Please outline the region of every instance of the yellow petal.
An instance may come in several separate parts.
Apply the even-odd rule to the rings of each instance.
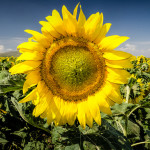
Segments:
[[[110,83],[108,81],[107,85],[108,83],[110,87],[111,87],[110,92],[107,96],[113,101],[119,104],[121,104],[123,102],[121,97],[120,90],[120,84]],[[105,93],[107,93],[106,90]]]
[[[21,50],[22,49],[26,49],[30,51],[34,51],[45,52],[45,48],[39,43],[33,42],[25,42],[21,44],[16,48]]]
[[[98,44],[99,43],[100,43],[105,36],[109,30],[111,26],[111,23],[107,23],[103,25],[98,35],[94,41],[94,42]]]
[[[84,107],[84,101],[80,101],[82,102],[78,102],[77,105],[78,112],[76,113],[78,113],[77,116],[77,117],[82,128],[85,129],[86,121]]]
[[[60,35],[49,22],[43,21],[38,22],[43,26],[44,29],[45,27],[45,31],[46,31],[51,35],[56,38],[60,37]]]
[[[48,90],[47,86],[46,86],[44,81],[40,81],[37,86],[37,96],[38,94],[37,99],[39,99],[39,103],[37,103],[37,104],[33,111],[33,115],[36,117],[37,117],[43,113],[47,108],[48,107],[48,103],[47,99],[49,98]]]
[[[93,124],[93,116],[91,114],[89,106],[87,100],[81,102],[78,102],[77,106],[78,105],[79,105],[78,108],[78,117],[77,115],[80,124],[83,129],[84,129],[87,122],[88,126],[92,128]],[[80,103],[82,104],[79,104]]]
[[[123,84],[127,83],[129,76],[130,78],[130,73],[125,70],[121,69],[111,68],[107,67],[107,73],[108,71],[107,76],[106,80],[107,80],[113,83]]]
[[[37,42],[33,36],[29,38],[28,37],[28,42]]]
[[[36,117],[37,117],[43,113],[46,109],[48,106],[47,99],[47,97],[48,99],[47,94],[44,95],[46,96],[40,97],[40,101],[36,106],[33,111],[33,115]]]
[[[82,27],[85,23],[86,22],[86,18],[82,10],[81,5],[80,6],[80,11],[78,21],[78,25]]]
[[[41,30],[43,35],[47,37],[49,39],[51,40],[49,41],[53,41],[54,39],[54,37],[47,31],[45,27],[42,27]]]
[[[61,98],[56,96],[53,97],[54,103],[56,107],[55,110],[56,108],[55,113],[56,111],[55,125],[59,125],[60,120],[62,116],[61,115],[60,111],[61,107]]]
[[[77,114],[77,106],[75,102],[68,102],[67,106],[68,104],[67,108],[66,112],[67,111],[66,113],[67,121],[69,125],[73,125],[75,121]]]
[[[32,103],[35,105],[37,105],[40,101],[38,93],[36,91],[36,99],[32,100]]]
[[[23,88],[23,94],[25,94],[28,90],[29,88],[37,84],[38,84],[38,83],[41,79],[41,75],[39,70],[36,70],[31,72],[27,75],[26,80],[24,83]]]
[[[38,83],[37,87],[37,91],[39,95],[40,98],[44,97],[48,92],[49,90],[47,86],[43,80],[40,80]]]
[[[94,26],[93,31],[91,29],[92,32],[90,34],[90,38],[88,38],[92,41],[95,41],[97,37],[101,34],[103,30],[102,31],[103,23],[103,16],[102,12],[99,16],[99,19],[98,17],[96,21],[98,21],[94,23],[93,28]]]
[[[130,57],[131,57],[133,56],[129,53],[121,51],[113,50],[112,51],[108,51],[104,52],[103,57],[109,60],[121,60],[126,59]]]
[[[36,31],[30,30],[25,30],[25,32],[26,32],[33,35],[33,39],[38,42],[46,48],[48,48],[49,47],[51,42],[52,42],[52,40],[47,38],[47,37],[40,33]]]
[[[108,89],[107,85],[104,85],[103,89],[102,90],[102,91],[95,93],[95,95],[94,99],[97,101],[101,111],[109,115],[111,115],[112,114],[110,108],[110,107],[107,101],[106,102],[107,97],[104,93],[104,91],[107,91],[108,93]]]
[[[11,71],[11,74],[26,73],[29,71],[33,70],[38,67],[39,67],[39,66],[41,63],[41,61],[26,61],[21,63],[20,63],[12,67],[9,71],[10,73]]]
[[[53,123],[53,121],[55,117],[56,116],[52,113],[51,108],[50,110],[48,106],[47,113],[47,122],[49,125],[52,121]]]
[[[103,51],[112,50],[119,46],[119,45],[129,39],[129,37],[124,36],[112,35],[114,36],[110,36],[106,37],[98,44],[99,46]]]
[[[56,117],[55,113],[52,111],[51,107],[48,107],[47,116],[47,123],[49,124],[53,122]]]
[[[46,110],[39,116],[44,119],[45,118],[47,117],[47,110]]]
[[[65,6],[63,6],[62,9],[63,22],[64,22],[65,29],[67,33],[67,34],[76,35],[77,31],[77,21],[75,17],[74,19],[74,16],[69,12]]]
[[[30,92],[27,96],[20,101],[19,102],[19,103],[23,103],[33,100],[37,98],[36,94],[37,90],[37,88],[36,88]]]
[[[86,21],[86,18],[82,10],[81,5],[80,6],[80,11],[77,25],[77,31],[79,36],[83,36],[85,33],[84,25]]]
[[[87,125],[88,125],[91,129],[93,125],[93,118],[90,112],[89,107],[87,101],[85,101],[84,104],[84,108],[86,120]]]
[[[42,55],[44,54],[36,51],[33,52],[25,52],[18,57],[17,60],[17,61],[22,60],[34,60],[39,61],[37,60],[42,60],[44,56]]]
[[[106,100],[110,106],[112,106],[116,103],[113,101],[108,97],[107,96]]]
[[[62,99],[61,99],[60,103],[61,107],[60,105],[60,111],[59,109],[61,117],[58,123],[58,125],[63,125],[67,123],[66,113],[67,107],[67,102]]]
[[[131,58],[120,60],[105,60],[106,65],[112,68],[133,68],[133,64],[131,63],[132,57],[129,57]]]
[[[89,105],[90,112],[95,121],[98,125],[101,125],[101,121],[100,110],[98,106],[97,99],[96,101],[95,96],[89,96],[87,101],[88,103],[88,107]]]
[[[66,34],[63,23],[62,19],[58,11],[57,10],[53,10],[52,12],[52,16],[47,16],[46,18],[50,24],[54,27],[57,32],[65,36],[66,36]]]
[[[123,102],[122,101],[120,91],[120,84],[110,83],[112,82],[106,81],[104,84],[103,88],[102,89],[99,93],[100,93],[100,97],[102,95],[104,95],[106,100],[107,98],[111,99],[114,103],[115,102],[119,104]]]
[[[99,12],[95,13],[97,14],[92,14],[87,20],[84,25],[85,33],[86,38],[87,38],[92,41],[94,37],[95,38],[94,36],[93,36],[98,25],[101,18],[101,14],[100,16]]]
[[[52,93],[50,91],[48,92],[49,96],[48,95],[49,98],[47,100],[48,105],[47,114],[47,123],[50,124],[53,120],[54,122],[55,118],[60,118],[58,119],[59,121],[61,116],[59,110],[57,107],[55,102],[54,101]]]
[[[76,19],[78,7],[79,5],[79,3],[78,3],[75,8],[73,12],[73,15],[75,19]]]

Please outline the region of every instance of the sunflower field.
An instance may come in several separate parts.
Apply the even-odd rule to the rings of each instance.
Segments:
[[[87,125],[84,130],[76,119],[74,126],[65,125],[61,126],[55,126],[52,122],[49,126],[45,119],[41,119],[40,117],[36,117],[32,116],[32,112],[35,106],[31,102],[25,103],[18,103],[21,99],[25,97],[31,90],[36,87],[32,87],[26,94],[23,94],[23,85],[25,81],[26,75],[22,74],[11,75],[8,70],[13,66],[18,63],[15,57],[1,57],[0,60],[0,149],[5,150],[46,150],[50,149],[59,150],[113,150],[150,150],[150,81],[150,59],[143,56],[139,56],[132,61],[133,65],[133,69],[127,69],[131,75],[129,79],[127,84],[122,84],[120,88],[121,95],[124,102],[121,104],[116,104],[111,107],[112,115],[107,115],[101,112],[102,122],[101,127],[95,123],[91,129]]]
[[[91,14],[87,19],[79,2],[74,9],[73,13],[70,13],[65,5],[62,6],[62,16],[55,8],[52,12],[52,15],[47,16],[45,21],[40,21],[41,26],[41,32],[28,29],[24,31],[32,35],[27,42],[21,43],[17,48],[21,54],[18,58],[8,57],[0,59],[0,149],[47,150],[103,150],[150,150],[150,60],[143,56],[136,57],[129,53],[117,50],[116,49],[119,45],[129,39],[129,37],[116,35],[106,36],[111,26],[111,23],[104,23],[104,19],[103,12]]]

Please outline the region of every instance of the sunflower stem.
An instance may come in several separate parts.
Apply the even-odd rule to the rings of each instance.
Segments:
[[[128,117],[129,116],[125,115],[125,127],[124,132],[124,136],[127,137],[128,125]]]
[[[150,143],[150,141],[146,141],[137,143],[131,145],[131,147],[136,146],[141,144]]]
[[[121,129],[124,134],[124,129],[121,123],[119,122],[121,121],[116,121],[116,123],[119,127],[120,126]]]
[[[141,105],[137,105],[139,106],[134,107],[127,116],[129,118],[132,113],[137,109],[141,107]]]
[[[127,91],[126,96],[126,103],[128,103],[129,99],[130,92],[130,88],[127,84],[126,89],[126,93]]]
[[[130,113],[125,115],[125,127],[123,131],[125,137],[126,136],[127,138],[128,126],[128,120],[131,114],[137,109],[141,107],[141,105],[137,105],[139,106],[134,107],[134,110],[133,108],[131,112],[130,110]]]
[[[80,148],[81,146],[81,131],[79,129],[80,137]]]

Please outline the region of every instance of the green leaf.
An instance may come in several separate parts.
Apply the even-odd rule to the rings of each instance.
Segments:
[[[4,145],[9,142],[5,139],[4,138],[0,138],[0,142],[3,146]]]
[[[101,150],[101,148],[93,144],[90,143],[92,142],[85,141],[84,140],[83,145],[84,150]]]
[[[139,137],[140,140],[140,127],[135,123],[129,120],[128,121],[128,137]]]
[[[36,118],[33,116],[32,115],[33,108],[33,104],[28,102],[28,103],[29,104],[23,103],[25,104],[18,103],[18,101],[13,97],[11,97],[11,100],[17,110],[22,118],[28,123],[37,128],[39,128],[49,133],[50,133],[50,129],[49,131],[48,126],[46,122],[45,120],[44,122],[44,120],[40,118]],[[26,108],[30,107],[30,109],[28,109]],[[28,107],[26,106],[28,105]]]
[[[31,142],[28,142],[28,144],[26,144],[23,150],[45,150],[44,144],[39,141],[35,141]]]
[[[135,104],[127,103],[123,102],[122,104],[117,104],[117,103],[113,106],[112,107],[112,111],[113,115],[124,115],[130,111],[131,109],[132,111],[132,107],[133,108],[137,105]]]
[[[150,78],[150,73],[143,72],[143,75],[147,77],[148,78]]]
[[[21,131],[16,131],[10,134],[16,135],[24,139],[27,135],[27,134],[24,130],[24,129],[19,130]]]
[[[9,75],[9,72],[6,70],[1,70],[0,73],[0,83],[1,83],[3,79]]]
[[[85,127],[87,128],[83,129],[79,126],[79,127],[72,126],[72,127],[65,125],[67,126],[54,127],[52,130],[52,142],[55,146],[55,150],[58,149],[62,150],[66,149],[66,147],[70,146],[78,148],[79,145],[80,149],[88,150],[93,149],[91,150],[102,149],[115,149],[130,150],[132,149],[129,142],[128,141],[123,135],[123,134],[118,131],[110,125],[107,121],[103,119],[102,121],[102,125],[100,126],[94,124],[93,128]]]
[[[147,111],[146,118],[146,119],[150,119],[150,108],[145,108],[146,113]]]
[[[20,75],[22,74],[18,75],[11,75],[7,70],[3,70],[1,71],[0,72],[0,94],[5,94],[12,91],[18,90],[22,90],[22,89],[24,82],[25,78],[24,80],[25,75]]]
[[[2,89],[1,93],[5,93],[4,94],[9,92],[18,90],[22,90],[22,86],[12,86],[8,87],[2,87]]]
[[[74,145],[67,146],[66,145],[65,150],[81,150],[79,144],[72,144]],[[93,149],[92,148],[92,150],[93,150]]]

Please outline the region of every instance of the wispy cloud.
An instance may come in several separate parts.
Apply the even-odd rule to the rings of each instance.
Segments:
[[[11,38],[0,38],[0,52],[15,51],[17,50],[17,46],[22,43],[27,41],[27,38],[23,37],[15,37]]]
[[[136,45],[131,44],[127,43],[127,45],[126,43],[124,47],[120,47],[120,50],[125,51],[135,51],[136,49]]]
[[[2,53],[4,49],[4,45],[0,45],[0,53]]]
[[[143,55],[147,57],[150,57],[150,41],[143,41],[139,42],[132,42],[123,44],[119,47],[117,48],[120,50],[128,52],[136,56]]]

